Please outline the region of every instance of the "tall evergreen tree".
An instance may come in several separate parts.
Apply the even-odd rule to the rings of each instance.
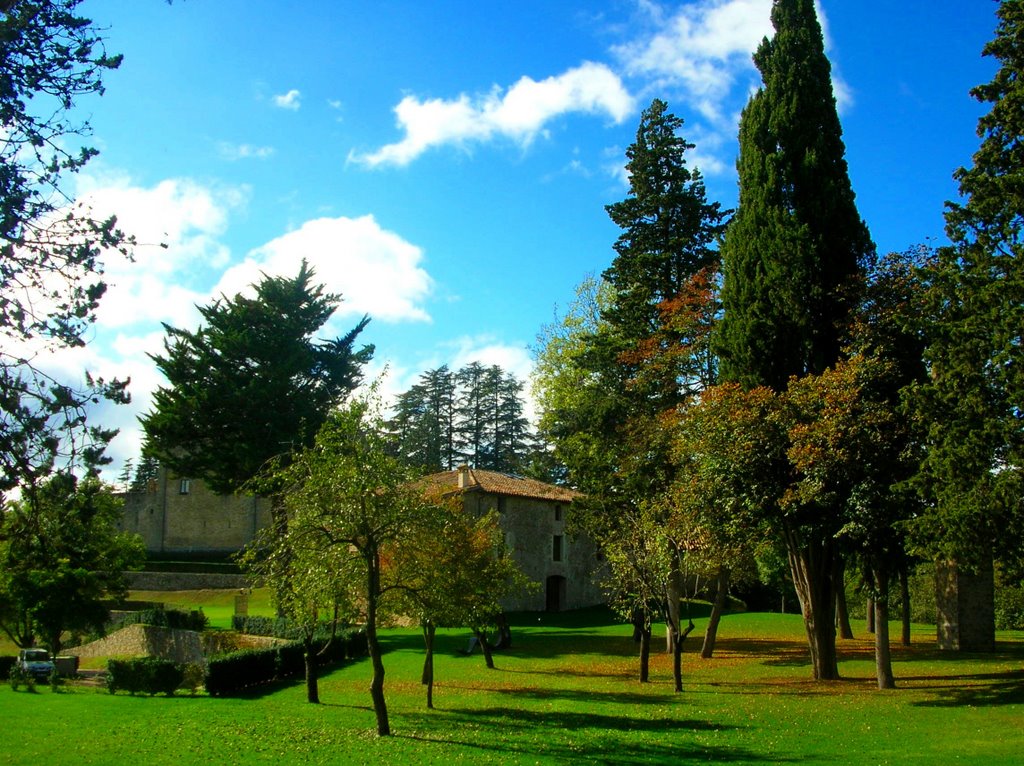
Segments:
[[[739,132],[739,206],[727,232],[723,248],[724,283],[722,297],[725,312],[720,331],[722,378],[749,386],[766,385],[782,391],[791,376],[822,372],[838,360],[850,312],[857,302],[856,284],[863,268],[873,259],[874,247],[867,229],[856,210],[832,88],[830,67],[812,0],[776,0],[771,15],[776,34],[762,42],[753,58],[765,82],[743,111]]]
[[[1024,403],[1024,131],[1024,1],[1004,0],[999,4],[996,37],[984,47],[984,54],[998,60],[999,68],[991,82],[972,89],[974,98],[991,108],[977,123],[981,143],[970,167],[956,171],[962,201],[947,203],[947,233],[954,245],[940,250],[933,276],[932,304],[938,322],[927,352],[932,378],[921,390],[920,408],[929,425],[927,453],[922,474],[927,509],[916,528],[920,542],[934,555],[954,559],[966,567],[981,565],[994,555],[1010,565],[1024,563],[1024,430],[1020,427]]]
[[[764,40],[753,57],[765,83],[745,107],[740,123],[739,206],[723,243],[723,315],[719,339],[722,379],[748,387],[765,386],[783,392],[791,377],[822,373],[839,361],[863,268],[873,260],[874,248],[867,229],[856,210],[821,30],[812,0],[775,0],[771,13],[775,36]],[[833,571],[838,514],[810,502],[799,512],[775,510],[788,550],[794,582],[802,603],[815,678],[838,678],[835,650]],[[789,483],[791,468],[780,466],[780,482]]]
[[[141,418],[149,452],[179,474],[204,479],[216,492],[232,493],[258,474],[271,457],[288,454],[310,445],[331,411],[362,381],[362,366],[371,356],[373,347],[353,348],[356,338],[370,320],[364,317],[346,336],[318,341],[312,336],[327,322],[341,299],[313,282],[314,272],[304,261],[295,278],[265,277],[255,286],[255,298],[239,294],[199,308],[205,323],[196,332],[166,326],[165,354],[152,357],[169,383],[155,391],[152,410]]]
[[[455,376],[444,364],[442,367],[424,372],[417,383],[397,397],[394,416],[389,423],[393,441],[401,459],[411,465],[430,471],[452,470],[458,462],[456,447],[455,422],[456,392]]]

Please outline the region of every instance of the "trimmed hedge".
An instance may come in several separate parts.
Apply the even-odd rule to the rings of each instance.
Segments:
[[[173,629],[191,630],[198,632],[205,630],[208,625],[208,621],[202,610],[187,611],[186,610],[162,609],[147,609],[118,616],[107,629],[110,632],[131,624],[142,624]]]
[[[173,662],[150,657],[121,660],[112,659],[108,661],[107,689],[113,694],[122,689],[133,695],[140,692],[151,695],[163,693],[170,697],[178,687],[182,685],[185,678],[185,668]]]
[[[280,638],[290,640],[300,640],[304,634],[303,628],[287,617],[275,617],[234,615],[232,619],[232,629],[237,632],[252,635]],[[314,633],[314,639],[326,642],[331,636],[334,629],[331,621],[322,621]],[[338,632],[343,633],[348,629],[341,627]]]
[[[4,655],[0,657],[0,679],[6,679],[10,674],[12,669],[17,663],[17,655]]]
[[[245,689],[269,683],[305,676],[304,648],[301,642],[296,641],[276,647],[259,650],[243,650],[211,659],[207,666],[205,685],[207,692],[212,696],[227,696]],[[363,657],[367,651],[365,632],[359,631],[349,631],[337,636],[328,646],[326,640],[319,639],[314,642],[314,649],[319,667],[337,664],[347,658]]]

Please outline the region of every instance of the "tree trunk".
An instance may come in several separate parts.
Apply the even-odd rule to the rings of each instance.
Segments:
[[[671,628],[673,624],[678,626],[680,617],[681,602],[685,586],[680,568],[678,554],[674,552],[672,570],[669,575],[666,587],[667,609],[666,632],[666,653],[674,653],[674,634]]]
[[[682,665],[681,661],[684,642],[694,628],[694,623],[690,621],[685,631],[680,630],[680,623],[668,620],[672,639],[673,653],[673,673],[674,689],[677,694],[683,692],[682,677]]]
[[[638,627],[640,646],[639,665],[639,681],[646,684],[649,680],[649,663],[652,631],[650,622],[645,620],[643,624]]]
[[[877,568],[874,579],[877,593],[875,601],[875,650],[877,683],[879,689],[889,689],[896,688],[892,669],[889,639],[889,598],[888,594],[889,582],[888,572],[881,568]]]
[[[835,554],[833,539],[828,538],[807,543],[800,541],[792,530],[786,530],[786,536],[788,555],[794,584],[800,603],[808,640],[814,680],[839,680],[836,649],[835,616],[835,590],[833,584],[833,558]]]
[[[712,658],[717,636],[717,632],[726,601],[730,576],[730,569],[725,566],[720,566],[718,572],[716,594],[702,646],[701,657],[707,659]]]
[[[378,736],[387,736],[391,735],[384,691],[385,670],[382,659],[382,653],[377,633],[377,606],[380,590],[379,555],[375,550],[368,557],[367,621],[366,626],[367,644],[373,670],[370,691],[377,723]]]
[[[909,577],[908,568],[905,563],[900,569],[899,576],[901,599],[902,637],[901,638],[903,646],[911,646],[911,608],[909,588]]]
[[[845,584],[845,561],[842,556],[837,554],[833,579],[836,595],[836,619],[839,636],[844,639],[853,639],[854,635],[850,621]]]
[[[305,680],[306,684],[307,702],[314,704],[319,704],[317,659],[313,642],[312,635],[303,637]]]
[[[875,634],[875,610],[874,599],[868,597],[866,601],[866,631],[871,634]]]
[[[433,651],[436,626],[432,621],[428,620],[423,623],[423,630],[425,645],[425,657],[421,683],[427,687],[426,692],[426,703],[428,709],[433,709],[433,694],[434,672]]]
[[[487,669],[495,669],[491,646],[486,635],[486,629],[480,629],[474,628],[473,633],[477,638],[483,654]]]

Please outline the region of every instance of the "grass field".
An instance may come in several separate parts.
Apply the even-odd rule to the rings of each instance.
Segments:
[[[440,634],[434,711],[427,710],[421,684],[422,642],[417,630],[386,631],[387,694],[394,737],[377,739],[368,694],[369,664],[362,660],[332,672],[321,681],[322,706],[307,705],[301,682],[240,699],[134,697],[78,688],[66,694],[13,692],[8,686],[0,687],[0,716],[7,730],[0,746],[0,762],[33,764],[348,763],[420,764],[533,763],[694,763],[1020,764],[1024,759],[1024,634],[1001,634],[996,654],[960,656],[934,651],[933,628],[920,628],[914,648],[895,648],[896,691],[876,691],[869,640],[840,641],[842,682],[812,683],[799,616],[738,613],[724,618],[716,658],[704,662],[697,657],[698,641],[690,640],[684,660],[684,693],[673,694],[668,656],[653,657],[652,684],[637,684],[635,650],[628,626],[616,625],[603,610],[561,615],[521,615],[513,624],[513,648],[496,656],[497,670],[487,670],[480,655],[462,656],[469,634],[452,630]]]

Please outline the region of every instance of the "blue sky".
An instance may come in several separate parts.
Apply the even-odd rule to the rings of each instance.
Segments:
[[[305,256],[322,281],[345,298],[332,329],[344,333],[365,312],[374,317],[362,339],[378,347],[371,375],[388,366],[387,390],[404,390],[424,369],[479,360],[528,376],[530,343],[585,276],[608,267],[617,233],[603,208],[627,194],[623,164],[642,109],[658,96],[682,119],[711,198],[733,206],[738,113],[759,81],[749,55],[769,27],[770,0],[573,0],[491,3],[424,0],[272,2],[253,0],[85,0],[80,10],[106,29],[108,50],[125,54],[123,68],[107,77],[107,94],[81,103],[102,154],[75,183],[74,192],[101,212],[114,212],[140,242],[134,263],[106,262],[111,286],[88,349],[58,361],[69,369],[132,378],[133,405],[101,416],[123,430],[111,449],[116,465],[139,450],[137,414],[149,408],[149,393],[162,381],[144,352],[160,350],[161,322],[192,327],[198,319],[193,306],[242,289],[263,272],[294,275]],[[994,64],[979,55],[994,31],[996,3],[988,0],[821,1],[856,200],[881,253],[943,238],[942,203],[957,194],[951,175],[977,149],[976,122],[982,111],[967,91],[992,76]]]

